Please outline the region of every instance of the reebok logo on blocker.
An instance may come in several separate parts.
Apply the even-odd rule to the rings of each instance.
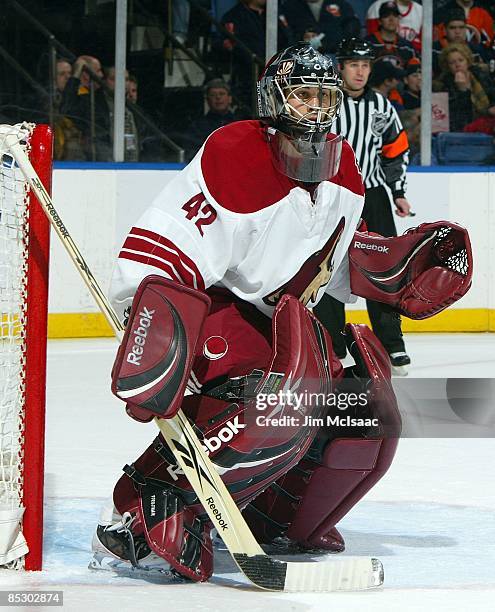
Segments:
[[[134,334],[134,343],[132,346],[131,350],[127,355],[127,362],[137,366],[141,366],[141,360],[144,350],[145,343],[155,310],[150,310],[146,306],[139,314],[139,326],[131,332]]]

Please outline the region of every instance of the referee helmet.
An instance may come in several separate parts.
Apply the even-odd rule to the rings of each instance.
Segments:
[[[371,61],[375,59],[373,47],[367,42],[358,38],[349,38],[341,41],[339,44],[335,55],[340,65],[345,60],[356,59],[369,60]]]

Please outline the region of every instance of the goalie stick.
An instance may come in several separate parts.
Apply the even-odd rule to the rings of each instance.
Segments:
[[[266,554],[256,540],[211,461],[206,454],[185,415],[180,409],[174,418],[154,420],[201,503],[242,573],[256,586],[266,590],[295,592],[300,591],[339,591],[360,590],[380,586],[383,582],[383,568],[379,559],[364,557],[349,557],[330,562],[285,562],[274,559]],[[76,265],[81,276],[118,339],[122,339],[124,328],[117,315],[104,294],[54,207],[53,202],[19,143],[19,133],[23,128],[28,136],[28,125],[13,128],[9,126],[0,126],[0,137],[3,138],[72,260]]]

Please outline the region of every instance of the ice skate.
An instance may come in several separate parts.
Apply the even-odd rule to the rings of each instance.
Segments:
[[[275,538],[270,544],[263,545],[263,548],[267,554],[282,555],[309,554],[307,555],[333,554],[345,551],[345,543],[341,535],[334,526],[327,535],[321,536],[316,542],[298,542],[283,536]]]
[[[93,537],[92,546],[93,556],[88,565],[89,569],[120,572],[133,572],[178,577],[177,573],[171,570],[170,565],[163,559],[152,552],[145,540],[144,536],[134,536],[130,529],[133,519],[131,513],[124,513],[121,520],[111,525],[105,525],[99,524]]]
[[[407,366],[409,366],[411,362],[409,355],[406,352],[402,351],[400,352],[396,352],[389,354],[390,358],[392,367],[392,375],[397,376],[407,376],[409,372]]]

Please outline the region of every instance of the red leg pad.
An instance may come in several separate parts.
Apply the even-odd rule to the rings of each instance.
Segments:
[[[331,442],[325,451],[324,464],[316,468],[312,475],[303,499],[287,533],[288,538],[314,546],[319,546],[321,540],[376,483],[388,469],[392,461],[397,445],[397,440],[374,440],[336,439]]]
[[[246,518],[260,540],[266,543],[271,542],[275,537],[283,535],[305,547],[329,549],[333,551],[343,550],[343,542],[335,528],[336,523],[366,494],[387,471],[395,454],[401,427],[401,421],[390,380],[390,365],[388,357],[375,335],[365,326],[346,326],[349,348],[356,362],[353,374],[363,380],[368,396],[368,415],[378,419],[379,426],[349,434],[355,437],[331,438],[336,434],[327,428],[322,428],[323,442],[313,448],[299,464],[258,497],[245,511]],[[324,447],[324,437],[331,437]]]

